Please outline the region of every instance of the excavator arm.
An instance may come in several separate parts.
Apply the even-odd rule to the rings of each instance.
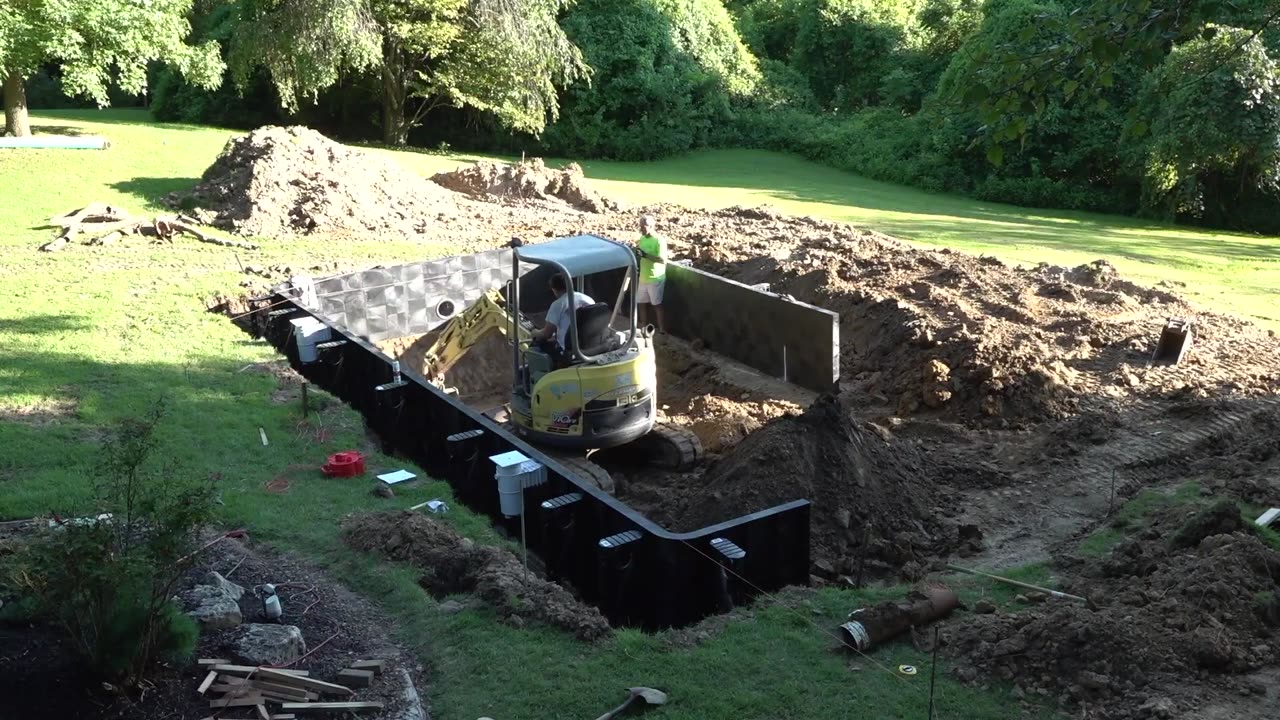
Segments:
[[[466,354],[466,352],[492,330],[497,330],[505,336],[509,335],[511,324],[511,316],[500,293],[496,290],[491,290],[447,323],[424,355],[423,375],[435,383]],[[516,324],[518,336],[516,342],[527,342],[531,340],[532,326],[521,317]]]

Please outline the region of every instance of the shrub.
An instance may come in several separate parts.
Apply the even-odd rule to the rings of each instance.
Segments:
[[[916,18],[921,3],[917,0],[806,0],[797,7],[799,13],[792,57],[793,66],[808,78],[816,98],[827,108],[856,109],[879,104],[882,99],[880,91],[885,78],[909,56],[921,51],[923,38]]]
[[[564,28],[594,71],[592,86],[576,85],[564,91],[560,120],[548,128],[543,139],[549,151],[571,155],[625,159],[652,159],[704,146],[731,121],[731,95],[753,89],[760,72],[738,38],[720,2],[712,0],[582,0],[563,21]]]
[[[191,564],[197,528],[211,517],[213,505],[213,481],[189,482],[181,480],[174,467],[151,461],[158,448],[156,431],[165,412],[161,402],[143,420],[125,420],[105,446],[98,466],[94,513],[86,518],[66,520],[19,552],[11,562],[6,573],[26,597],[33,598],[35,612],[60,624],[93,671],[105,678],[136,683],[153,659],[188,657],[193,652],[198,631],[192,621],[175,608],[170,600],[174,586]]]
[[[1157,216],[1242,229],[1241,215],[1256,222],[1275,212],[1280,182],[1280,66],[1268,54],[1262,42],[1245,29],[1217,28],[1212,37],[1197,39],[1175,48],[1144,86],[1138,102],[1139,113],[1150,130],[1142,149],[1143,208]]]

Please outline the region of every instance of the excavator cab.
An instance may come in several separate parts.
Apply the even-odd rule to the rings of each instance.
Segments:
[[[524,339],[513,344],[513,387],[510,417],[517,433],[539,444],[572,449],[601,449],[626,444],[645,436],[653,429],[656,416],[656,368],[651,341],[636,325],[635,288],[637,269],[633,251],[618,242],[590,235],[579,235],[533,245],[515,245],[513,255],[513,278],[530,278],[534,282],[512,282],[507,299],[512,308],[521,308],[521,290],[540,290],[539,282],[557,273],[569,280],[566,294],[570,307],[576,306],[575,294],[583,292],[594,276],[622,277],[616,296],[578,308],[571,316],[560,361]],[[518,313],[511,313],[508,322],[515,323]],[[517,328],[510,328],[508,337],[516,337]]]
[[[636,327],[636,302],[637,264],[630,247],[594,235],[581,235],[530,245],[512,241],[513,272],[505,294],[494,288],[448,322],[423,355],[423,375],[448,392],[444,377],[466,353],[495,330],[505,336],[510,354],[512,384],[507,415],[509,428],[532,443],[555,451],[559,461],[569,463],[610,493],[614,486],[607,471],[586,456],[596,451],[626,446],[631,459],[682,472],[698,463],[702,451],[696,435],[684,428],[656,423],[656,359],[650,330]],[[576,307],[575,294],[586,293],[596,301],[578,308],[572,316],[558,359],[532,343],[533,315],[546,310],[553,301],[548,282],[555,273],[566,277],[568,307]]]

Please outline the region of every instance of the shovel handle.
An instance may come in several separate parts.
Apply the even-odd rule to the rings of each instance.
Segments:
[[[626,710],[634,701],[639,696],[633,693],[627,700],[617,707],[601,716],[596,720],[611,720]]]

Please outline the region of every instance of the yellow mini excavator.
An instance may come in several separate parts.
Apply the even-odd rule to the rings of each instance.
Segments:
[[[513,378],[509,408],[509,426],[519,436],[552,452],[560,462],[573,465],[610,493],[615,489],[606,470],[585,460],[594,451],[615,448],[635,449],[634,458],[672,470],[690,469],[701,457],[701,446],[696,436],[684,429],[656,423],[656,366],[651,329],[637,327],[635,293],[637,270],[634,253],[625,245],[593,235],[578,235],[529,246],[513,241],[513,279],[505,296],[493,289],[448,322],[424,355],[423,376],[443,388],[445,374],[484,337],[495,330],[505,335],[512,352]],[[519,312],[522,274],[547,278],[556,272],[570,280],[567,290],[569,307],[575,307],[574,292],[581,292],[585,280],[601,274],[619,275],[623,274],[615,305],[599,302],[578,308],[572,317],[560,361],[530,342],[534,325]]]

